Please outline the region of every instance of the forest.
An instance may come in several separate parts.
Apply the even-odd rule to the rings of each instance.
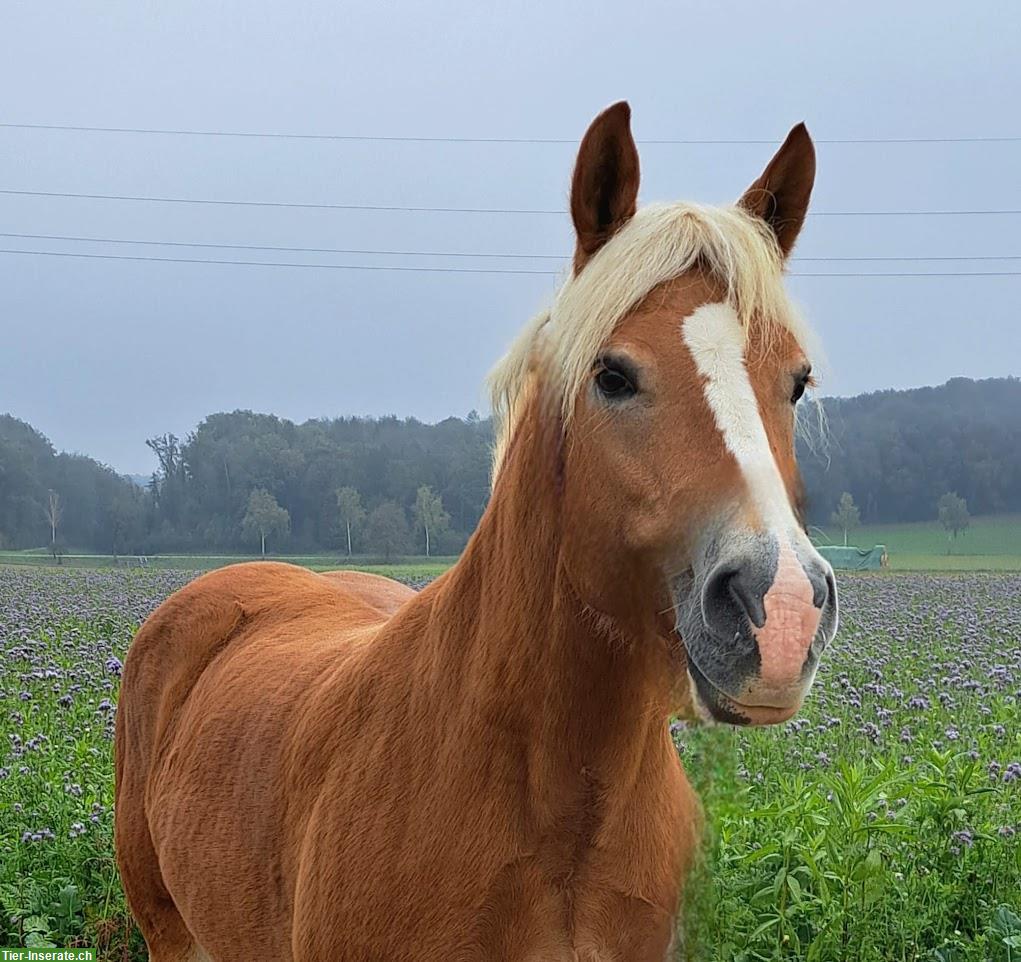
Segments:
[[[145,487],[86,456],[57,452],[45,436],[13,415],[0,415],[0,548],[43,548],[122,554],[227,550],[257,553],[265,543],[270,553],[329,552],[393,556],[426,552],[450,555],[460,550],[484,511],[488,496],[493,423],[474,412],[432,424],[397,417],[316,419],[297,424],[273,415],[238,411],[209,415],[183,440],[165,432],[145,440],[159,466]],[[975,380],[956,378],[939,387],[878,392],[823,401],[826,426],[821,428],[810,404],[804,406],[799,451],[811,523],[826,525],[843,492],[850,492],[866,523],[935,519],[940,496],[952,491],[965,500],[973,516],[1021,510],[1021,378]]]

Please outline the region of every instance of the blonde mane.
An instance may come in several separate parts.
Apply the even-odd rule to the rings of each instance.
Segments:
[[[753,319],[767,331],[780,327],[790,330],[804,347],[809,336],[784,289],[782,255],[767,223],[738,206],[714,207],[690,203],[652,204],[643,208],[596,253],[580,273],[569,276],[557,292],[552,307],[531,319],[490,375],[491,402],[497,429],[493,475],[495,479],[515,424],[534,385],[538,369],[551,383],[546,386],[559,393],[564,426],[570,422],[576,398],[603,346],[623,317],[657,286],[697,267],[721,283],[747,334]]]

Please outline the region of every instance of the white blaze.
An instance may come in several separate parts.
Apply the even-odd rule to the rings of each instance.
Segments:
[[[698,308],[683,322],[683,338],[704,381],[704,394],[726,446],[737,461],[763,525],[777,540],[778,554],[772,583],[763,598],[765,624],[752,627],[761,660],[761,670],[746,694],[756,705],[789,706],[809,680],[801,677],[802,666],[820,625],[821,610],[814,605],[812,584],[794,549],[795,542],[804,550],[815,552],[794,518],[787,491],[774,457],[744,360],[745,337],[736,312],[727,304],[715,303]]]
[[[761,417],[757,400],[749,378],[744,359],[745,335],[736,311],[725,302],[702,305],[683,321],[682,336],[704,381],[705,396],[727,448],[734,456],[746,480],[751,496],[759,510],[763,524],[781,537],[781,543],[789,538],[788,532],[797,528],[786,489],[775,460]]]

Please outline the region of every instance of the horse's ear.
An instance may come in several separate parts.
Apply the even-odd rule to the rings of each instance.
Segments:
[[[814,145],[805,125],[801,123],[794,127],[763,173],[748,189],[739,201],[740,206],[766,221],[772,229],[784,258],[790,254],[804,223],[814,183],[816,166]]]
[[[575,273],[635,214],[639,182],[639,157],[630,129],[630,106],[622,101],[606,109],[592,122],[581,143],[573,175],[571,193],[571,212],[577,239],[574,263]]]

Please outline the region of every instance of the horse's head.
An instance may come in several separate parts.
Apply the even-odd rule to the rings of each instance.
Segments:
[[[546,321],[528,333],[531,368],[559,380],[562,405],[562,499],[565,567],[574,589],[593,610],[626,621],[637,600],[658,613],[660,631],[683,641],[693,702],[700,716],[744,725],[781,722],[795,713],[813,679],[819,656],[837,629],[837,600],[831,568],[810,543],[799,515],[800,479],[795,457],[795,406],[812,377],[807,335],[783,289],[783,266],[803,223],[814,179],[814,147],[804,126],[796,127],[764,172],[734,207],[711,208],[683,204],[636,209],[639,167],[626,104],[615,105],[595,120],[582,142],[573,179],[571,209],[578,240],[573,269]]]

